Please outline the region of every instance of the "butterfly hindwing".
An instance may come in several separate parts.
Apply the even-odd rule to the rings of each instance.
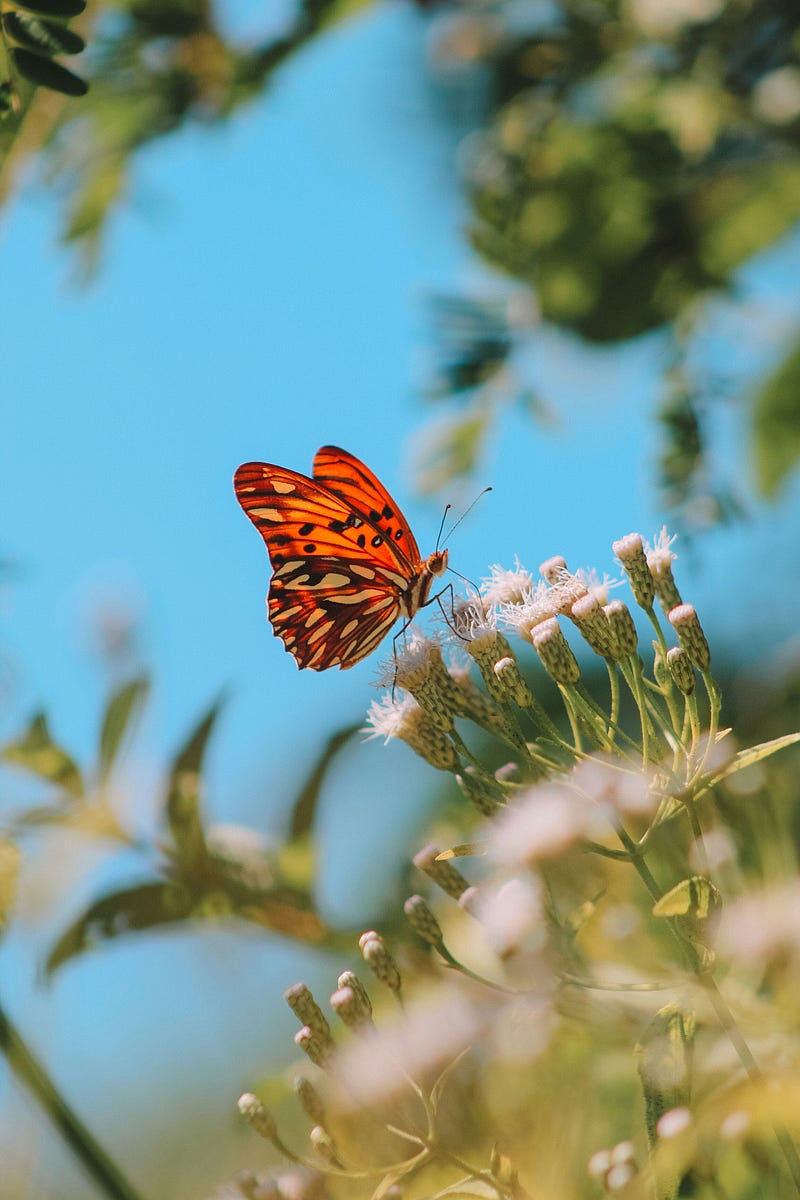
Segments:
[[[317,559],[299,566],[290,560],[273,575],[268,596],[268,615],[274,630],[301,666],[321,670],[337,665],[344,669],[353,665],[372,651],[396,621],[400,610],[397,589],[355,575],[347,578],[338,560]]]

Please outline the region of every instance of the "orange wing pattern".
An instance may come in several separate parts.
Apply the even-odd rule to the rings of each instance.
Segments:
[[[334,666],[349,668],[375,649],[400,614],[412,608],[423,566],[414,537],[394,501],[373,474],[355,457],[335,447],[323,447],[314,458],[314,479],[267,463],[248,463],[238,468],[233,482],[238,501],[265,540],[274,571],[267,599],[269,618],[276,633],[301,666],[321,670]]]

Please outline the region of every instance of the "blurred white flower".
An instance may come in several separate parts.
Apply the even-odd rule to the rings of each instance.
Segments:
[[[612,809],[622,817],[634,817],[649,818],[655,813],[662,797],[656,777],[652,772],[638,771],[624,768],[610,760],[595,757],[580,763],[567,778],[567,782],[598,803]]]
[[[417,1079],[427,1073],[442,1069],[482,1034],[485,1022],[478,1009],[452,987],[441,987],[435,999],[418,1000],[394,1020],[384,1019],[380,1027],[350,1042],[338,1051],[333,1069],[337,1106],[343,1110],[372,1105],[407,1090],[410,1077]]]
[[[746,965],[759,964],[764,968],[774,964],[782,965],[788,960],[795,959],[800,966],[800,880],[794,879],[788,883],[753,893],[733,902],[723,910],[717,934],[717,946],[721,955],[740,960]]]
[[[497,954],[503,958],[524,946],[528,949],[537,950],[542,949],[546,941],[546,929],[542,898],[542,887],[538,878],[527,876],[523,878],[512,878],[495,888],[488,886],[481,888],[479,902],[474,912],[484,929],[488,940]]]
[[[522,792],[493,823],[487,842],[488,857],[498,865],[512,868],[532,865],[555,857],[594,834],[597,830],[601,813],[585,797],[560,783],[547,783],[536,785]]]

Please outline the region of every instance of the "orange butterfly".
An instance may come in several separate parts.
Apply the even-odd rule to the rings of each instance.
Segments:
[[[312,478],[275,465],[253,462],[240,466],[233,477],[237,500],[265,540],[274,570],[267,599],[269,621],[300,667],[323,670],[335,665],[346,670],[374,650],[400,615],[409,619],[428,602],[433,580],[447,569],[448,550],[437,550],[423,561],[411,530],[395,502],[373,473],[352,454],[333,446],[323,446],[314,457]]]

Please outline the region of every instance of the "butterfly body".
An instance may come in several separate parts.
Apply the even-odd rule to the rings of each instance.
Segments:
[[[399,616],[409,619],[429,601],[433,580],[447,569],[447,550],[438,550],[423,560],[411,531],[395,502],[373,473],[353,455],[336,447],[324,446],[315,454],[312,477],[270,464],[252,462],[238,468],[233,482],[238,501],[265,541],[274,570],[267,598],[268,616],[274,630],[301,667],[322,670],[335,665],[345,670],[374,650]]]

